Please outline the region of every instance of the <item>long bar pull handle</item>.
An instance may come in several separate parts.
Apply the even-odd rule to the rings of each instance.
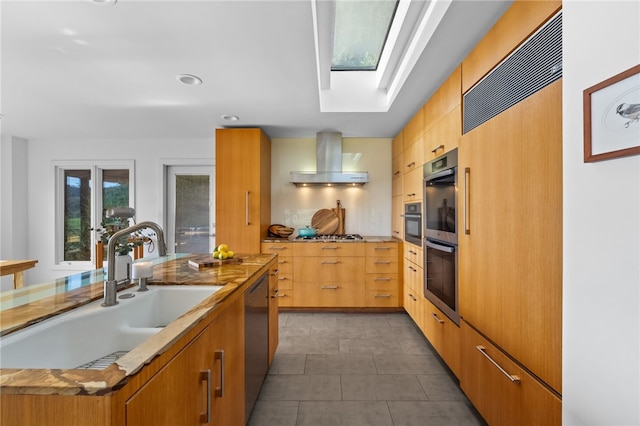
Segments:
[[[322,285],[321,288],[322,289],[338,289],[339,287],[337,285],[335,286]]]
[[[440,319],[436,313],[432,313],[432,316],[438,323],[443,324],[444,322],[444,320]]]
[[[389,294],[377,294],[373,297],[376,298],[389,298],[392,296]]]
[[[505,370],[494,360],[485,352],[485,347],[479,345],[475,348],[483,355],[497,368],[513,383],[518,384],[522,381],[521,380],[518,376],[509,374],[506,370]]]
[[[414,162],[416,161],[412,162],[406,165],[408,168],[415,166],[416,163]]]
[[[380,261],[375,261],[374,264],[391,264],[391,261],[384,261],[378,260]]]
[[[334,261],[327,260],[325,261],[321,261],[321,264],[337,264],[340,262],[333,260]]]
[[[374,281],[391,281],[391,278],[389,277],[378,277],[374,278]]]
[[[417,269],[413,268],[412,266],[408,266],[408,270],[409,269],[414,272],[417,272]]]
[[[214,360],[220,360],[220,386],[215,388],[215,396],[219,398],[224,397],[225,379],[225,354],[224,350],[216,350],[214,353]]]
[[[392,248],[388,246],[376,246],[375,245],[374,250],[389,250]]]
[[[321,250],[336,250],[339,248],[336,246],[325,246],[321,247]]]
[[[464,171],[464,206],[463,211],[464,209],[464,231],[466,235],[471,234],[470,225],[470,174],[471,172],[468,166]]]
[[[208,369],[200,372],[200,381],[206,381],[207,385],[207,393],[206,412],[200,415],[200,423],[207,423],[207,424],[211,422],[211,381],[212,373],[210,369]]]
[[[433,153],[434,153],[438,150],[445,147],[442,143],[441,145],[439,145],[435,147],[430,151]]]
[[[246,222],[246,226],[248,226],[250,225],[249,216],[249,191],[246,191],[245,194],[245,204]]]
[[[285,250],[286,248],[287,247],[275,246],[271,246],[267,249],[272,250]]]
[[[282,276],[278,277],[278,280],[285,280],[288,278],[284,277],[280,277]]]

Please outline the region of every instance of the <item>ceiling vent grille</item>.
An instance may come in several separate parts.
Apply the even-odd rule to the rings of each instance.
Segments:
[[[470,131],[521,101],[562,77],[562,16],[560,12],[523,43],[509,56],[464,95],[463,100],[463,134]]]

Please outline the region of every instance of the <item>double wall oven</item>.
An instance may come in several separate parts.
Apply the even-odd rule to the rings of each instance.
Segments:
[[[423,199],[423,216],[424,220],[423,245],[425,274],[424,281],[424,295],[429,300],[454,322],[459,325],[460,319],[458,307],[458,246],[457,231],[458,227],[456,211],[457,203],[457,148],[424,164]]]

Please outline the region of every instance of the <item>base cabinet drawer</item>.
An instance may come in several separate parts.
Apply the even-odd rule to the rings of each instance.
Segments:
[[[363,307],[365,298],[365,288],[364,281],[342,282],[300,282],[296,281],[294,284],[294,305],[301,307]]]
[[[365,307],[399,307],[399,301],[398,292],[396,288],[396,290],[385,291],[375,290],[365,290]]]
[[[424,298],[424,311],[423,315],[424,327],[422,330],[425,336],[448,366],[456,377],[460,377],[460,328],[435,306],[428,300]]]
[[[461,369],[460,384],[462,389],[486,421],[493,426],[505,425],[534,426],[540,425],[551,426],[561,424],[561,399],[492,344],[465,322],[461,320]]]

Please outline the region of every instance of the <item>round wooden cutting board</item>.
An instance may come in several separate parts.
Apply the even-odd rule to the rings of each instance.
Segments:
[[[333,210],[329,209],[320,209],[313,215],[311,223],[311,227],[317,229],[317,234],[321,235],[326,234],[333,234],[337,231],[339,224],[339,220],[337,214]]]

